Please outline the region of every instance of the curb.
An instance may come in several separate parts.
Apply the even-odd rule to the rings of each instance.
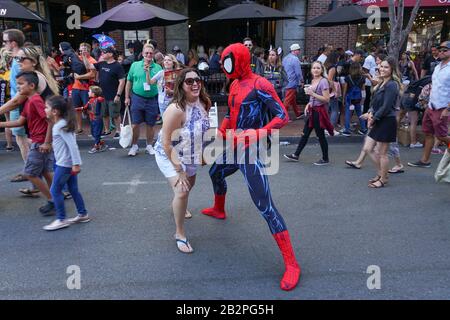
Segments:
[[[344,137],[346,136],[327,137],[328,143],[332,145],[339,144],[357,143],[362,144],[364,140],[364,136],[358,136],[354,135],[356,136]],[[280,136],[280,142],[281,146],[292,145],[292,144],[296,145],[300,140],[300,136]],[[77,142],[80,147],[91,147],[93,144],[93,140],[88,138],[77,139]],[[109,147],[118,148],[122,148],[119,143],[119,140],[115,140],[111,138],[107,138],[103,140]],[[145,139],[139,139],[138,145],[145,147],[146,141]],[[311,140],[314,144],[319,142],[317,137],[310,137],[310,142]],[[3,139],[0,139],[0,144],[4,144],[7,142]],[[17,146],[14,141],[15,148]]]

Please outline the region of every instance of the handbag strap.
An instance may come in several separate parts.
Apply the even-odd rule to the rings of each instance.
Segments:
[[[124,112],[124,116],[122,120],[122,126],[125,126],[125,122],[127,118],[128,119],[128,123],[131,124],[131,118],[130,114],[129,107],[126,107],[126,108]]]

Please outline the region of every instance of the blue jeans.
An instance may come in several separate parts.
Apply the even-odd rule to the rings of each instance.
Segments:
[[[347,96],[345,100],[346,101],[345,108],[345,130],[346,132],[350,132],[350,125],[353,112],[353,111],[350,110],[350,107],[351,103]],[[366,121],[360,118],[361,114],[362,116],[362,106],[359,104],[354,104],[354,110],[356,113],[358,117],[360,123],[361,131],[367,132]]]
[[[91,133],[94,139],[96,145],[98,145],[99,144],[101,140],[101,136],[103,128],[103,121],[101,117],[95,118],[97,119],[92,120],[91,123]]]
[[[55,206],[56,211],[58,219],[62,220],[66,218],[66,215],[64,201],[64,197],[62,193],[63,187],[67,183],[70,192],[77,208],[78,214],[82,215],[86,215],[87,211],[82,197],[78,190],[77,176],[71,175],[71,168],[56,166],[55,170],[52,184],[50,190]]]
[[[339,106],[338,99],[334,97],[330,98],[329,106],[330,120],[333,126],[336,126],[339,116]]]

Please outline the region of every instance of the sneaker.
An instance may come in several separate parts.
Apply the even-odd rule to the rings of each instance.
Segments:
[[[291,161],[297,162],[299,161],[299,157],[294,154],[288,154],[290,155],[285,154],[283,155],[284,157],[285,158]]]
[[[154,149],[152,145],[147,145],[146,149],[146,153],[151,154],[149,155],[154,155],[155,153]]]
[[[5,148],[6,152],[10,152],[14,151],[14,146],[10,146],[12,147],[7,147]]]
[[[39,212],[44,216],[51,216],[55,214],[55,206],[53,202],[48,201],[47,204],[39,208]]]
[[[103,152],[107,150],[109,146],[107,144],[103,143],[101,143],[99,147],[99,152]]]
[[[296,116],[296,120],[302,119],[306,116],[304,114],[300,114],[302,115]]]
[[[100,148],[99,147],[95,145],[96,146],[94,146],[87,152],[90,154],[92,154],[100,152]]]
[[[64,220],[57,219],[42,228],[47,231],[52,231],[68,227],[70,226],[70,224],[66,219]]]
[[[439,148],[433,148],[431,152],[431,154],[435,154],[440,155],[445,153],[446,152]]]
[[[422,148],[423,146],[424,145],[419,142],[414,143],[416,144],[410,144],[409,147],[412,148]]]
[[[114,136],[113,135],[113,139],[117,140],[120,139],[120,132],[116,132]]]
[[[132,145],[132,146],[129,151],[128,156],[134,156],[132,157],[136,156],[136,153],[137,155],[139,149],[138,146],[139,145]]]
[[[314,165],[319,166],[328,165],[329,163],[330,162],[322,159],[313,163]]]
[[[419,160],[420,161],[414,162],[408,162],[408,166],[414,167],[429,168],[431,167],[431,163],[425,163]]]
[[[157,125],[162,125],[163,122],[162,119],[158,119],[155,123]]]
[[[360,135],[366,135],[367,134],[367,130],[363,131],[364,130],[358,130],[357,134],[358,133]]]
[[[336,136],[340,135],[340,132],[336,130],[334,130],[334,136]]]
[[[87,215],[81,215],[79,214],[75,217],[67,220],[69,224],[84,223],[86,223],[90,221],[90,217],[86,214]]]
[[[111,133],[111,131],[107,132],[105,132],[101,134],[101,135],[102,140],[103,138],[110,135]]]
[[[344,130],[342,132],[341,130],[341,134],[344,136],[349,137],[351,136],[351,132]]]

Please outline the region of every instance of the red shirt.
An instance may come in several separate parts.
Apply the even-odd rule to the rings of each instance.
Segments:
[[[26,119],[30,137],[33,143],[44,143],[47,131],[48,126],[47,119],[45,111],[45,105],[44,101],[40,95],[36,93],[36,94],[28,98],[24,104],[24,108],[21,114]]]

